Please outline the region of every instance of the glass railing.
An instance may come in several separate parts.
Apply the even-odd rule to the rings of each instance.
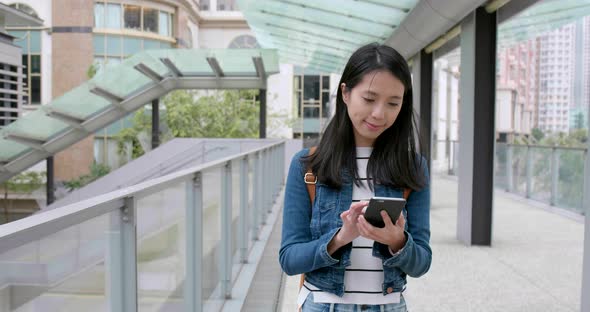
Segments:
[[[585,148],[561,147],[496,143],[495,149],[494,180],[495,187],[555,206],[579,213],[584,215],[583,198],[584,183],[590,183],[590,181],[584,181],[585,160],[589,151]],[[449,157],[445,158],[448,162],[448,174],[455,176],[460,165],[457,158],[459,146],[458,141],[451,141],[450,146]]]
[[[232,297],[233,287],[275,200],[284,184],[285,142],[275,142],[256,149],[182,170],[129,187],[0,226],[0,311],[218,311],[227,299]]]

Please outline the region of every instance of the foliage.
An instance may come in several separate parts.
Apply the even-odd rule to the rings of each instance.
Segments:
[[[82,187],[109,173],[111,169],[106,165],[101,164],[93,163],[90,168],[90,172],[88,175],[84,175],[76,179],[64,182],[64,185],[71,191]]]
[[[588,137],[586,129],[576,129],[578,130],[573,130],[568,134],[561,132],[545,136],[542,140],[539,140],[539,145],[553,146],[568,147],[585,147],[587,146],[586,142]]]
[[[574,128],[577,129],[582,129],[584,126],[584,114],[580,112],[574,116]]]
[[[87,70],[86,74],[89,79],[92,79],[96,74],[98,70],[98,64],[96,63],[92,63]]]
[[[547,146],[530,148],[532,165],[532,187],[533,197],[550,198],[552,183],[553,146],[555,150],[558,162],[557,181],[557,204],[561,206],[580,208],[582,201],[584,174],[584,150],[565,149],[559,147],[588,148],[588,131],[584,129],[572,130],[569,135],[564,133],[549,134],[541,138],[536,145]],[[525,189],[526,179],[525,167],[526,159],[526,148],[517,145],[513,147],[512,167],[514,186],[521,191]],[[506,158],[500,150],[497,155],[498,164],[506,163]],[[535,136],[535,130],[532,135]]]
[[[175,137],[228,138],[258,138],[259,122],[259,102],[255,100],[258,94],[259,90],[216,90],[207,92],[188,90],[178,90],[170,93],[163,98],[162,102],[165,107],[165,113],[162,117],[160,138],[162,143]],[[132,158],[135,159],[145,153],[137,137],[142,133],[151,134],[151,116],[143,108],[133,115],[133,126],[122,130],[114,137],[117,141],[119,155],[126,156],[125,143],[131,141],[133,145]]]
[[[45,181],[46,172],[27,171],[23,172],[0,184],[1,187],[6,191],[23,194],[29,194],[43,185]]]
[[[21,173],[2,183],[0,185],[4,192],[4,222],[8,222],[9,218],[9,211],[11,208],[14,201],[8,198],[8,193],[26,194],[30,194],[37,189],[43,186],[45,182],[46,172],[27,171]]]
[[[193,91],[176,91],[168,94],[164,100],[166,108],[166,122],[174,137],[191,137],[220,138],[224,137],[235,138],[254,138],[258,136],[258,120],[259,104],[253,100],[258,94],[258,90],[226,90],[222,91],[214,91],[210,94],[202,96]]]
[[[138,139],[138,135],[143,131],[151,131],[151,117],[145,113],[145,110],[141,109],[134,114],[133,119],[133,126],[130,128],[126,128],[117,133],[114,137],[117,142],[117,153],[122,156],[126,156],[127,151],[125,144],[130,141],[132,145],[132,153],[131,158],[134,159],[142,156],[145,152],[141,146]]]
[[[537,128],[533,128],[532,131],[532,135],[535,139],[537,142],[543,139],[545,135],[541,130]]]

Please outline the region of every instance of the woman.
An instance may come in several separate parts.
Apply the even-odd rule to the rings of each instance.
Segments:
[[[411,78],[408,66],[402,56],[391,47],[375,44],[369,44],[358,49],[350,58],[342,74],[337,94],[335,115],[328,125],[314,154],[310,155],[307,148],[295,155],[291,163],[286,185],[280,258],[281,267],[288,275],[305,274],[305,282],[300,291],[298,302],[304,311],[407,311],[402,293],[405,289],[407,275],[418,278],[429,270],[431,262],[429,215],[430,200],[428,171],[425,159],[416,154],[415,139],[417,137],[413,117]],[[386,226],[382,228],[373,227],[363,217],[366,200],[372,196],[403,197],[404,189],[411,189],[403,213],[394,224],[386,213],[381,213]],[[304,177],[309,168],[317,178],[315,199],[312,206]]]

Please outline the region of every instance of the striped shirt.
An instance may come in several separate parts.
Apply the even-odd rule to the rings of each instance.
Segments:
[[[344,279],[345,293],[343,297],[339,297],[333,294],[322,291],[310,283],[306,281],[299,294],[298,302],[301,306],[309,294],[313,292],[314,302],[323,303],[368,304],[380,304],[399,303],[400,299],[400,293],[391,293],[383,296],[382,286],[384,278],[382,260],[372,255],[372,249],[374,241],[360,236],[352,241],[352,248],[350,256],[351,265],[346,268]],[[363,200],[369,200],[374,194],[368,186],[368,182],[366,170],[372,147],[357,147],[357,165],[361,186],[353,185],[353,189],[352,198],[354,203]]]

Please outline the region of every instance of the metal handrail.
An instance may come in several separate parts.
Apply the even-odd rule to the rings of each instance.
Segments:
[[[72,226],[119,209],[125,206],[125,200],[132,197],[146,195],[163,189],[173,184],[190,180],[198,173],[208,169],[220,167],[229,162],[241,159],[250,155],[258,153],[284,143],[286,141],[282,140],[262,147],[218,160],[184,169],[173,173],[105,194],[38,214],[0,226],[0,253],[22,245],[29,242],[34,241]]]
[[[568,146],[552,145],[529,144],[520,144],[508,143],[498,142],[495,144],[505,146],[531,147],[538,148],[546,148],[550,149],[553,148],[570,150],[574,150],[587,151],[589,147],[572,147]],[[453,143],[458,143],[461,141],[457,140],[435,140],[436,143],[444,143],[448,142]]]

